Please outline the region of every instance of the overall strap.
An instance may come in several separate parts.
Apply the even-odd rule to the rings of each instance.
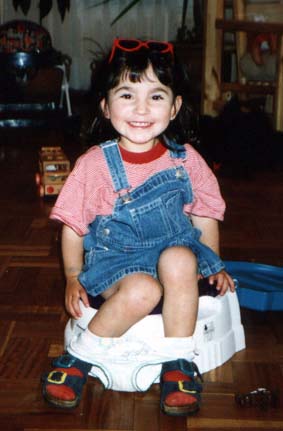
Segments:
[[[128,189],[130,188],[121,155],[118,144],[116,140],[111,140],[104,143],[100,144],[101,149],[102,148],[106,162],[107,162],[108,168],[111,175],[114,188],[115,192],[118,192],[122,190]]]
[[[186,150],[183,145],[179,144],[174,140],[169,140],[164,134],[163,138],[167,145],[170,150],[170,157],[174,159],[181,159],[185,160],[186,158]]]

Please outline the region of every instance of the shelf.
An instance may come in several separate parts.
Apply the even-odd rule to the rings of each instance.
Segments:
[[[267,33],[276,33],[283,34],[283,23],[263,22],[259,22],[243,20],[216,19],[215,24],[217,29],[220,29],[227,32],[240,31],[246,32]]]
[[[259,94],[265,95],[268,94],[274,94],[275,90],[275,86],[272,82],[268,85],[260,85],[248,83],[246,84],[241,84],[237,82],[230,83],[228,82],[223,82],[220,84],[222,92],[224,92],[231,91],[236,93]]]

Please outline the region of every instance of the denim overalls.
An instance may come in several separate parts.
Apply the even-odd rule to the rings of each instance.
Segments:
[[[97,216],[94,221],[89,227],[89,233],[84,237],[85,264],[79,280],[91,296],[96,296],[129,274],[140,272],[147,273],[158,279],[157,266],[160,254],[167,248],[174,246],[186,246],[192,250],[197,257],[199,272],[205,277],[218,272],[224,268],[224,264],[212,250],[199,241],[201,232],[193,227],[188,216],[184,214],[183,209],[184,205],[192,202],[193,196],[190,179],[182,164],[187,155],[184,147],[173,142],[170,145],[176,150],[169,150],[173,167],[157,173],[133,190],[129,184],[117,141],[107,141],[101,145],[112,179],[114,191],[118,194],[112,215],[106,216]]]

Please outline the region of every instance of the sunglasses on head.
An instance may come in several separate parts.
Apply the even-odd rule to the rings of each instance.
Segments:
[[[150,50],[154,52],[157,52],[162,54],[169,53],[174,57],[174,49],[172,44],[168,42],[163,42],[151,40],[147,41],[143,41],[136,39],[124,39],[116,38],[114,40],[111,52],[109,59],[110,64],[115,54],[116,48],[126,52],[134,52],[140,50],[141,48],[145,48]]]

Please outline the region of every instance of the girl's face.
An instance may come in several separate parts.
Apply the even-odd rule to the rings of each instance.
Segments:
[[[181,106],[182,102],[181,96],[177,96],[175,100],[171,89],[160,82],[150,66],[139,82],[131,82],[127,76],[122,79],[117,86],[110,90],[107,100],[103,99],[101,103],[101,107],[104,113],[105,117],[109,119],[120,136],[120,144],[126,149],[133,152],[143,152],[151,149],[156,143],[159,137],[166,129],[170,121],[175,118]]]

